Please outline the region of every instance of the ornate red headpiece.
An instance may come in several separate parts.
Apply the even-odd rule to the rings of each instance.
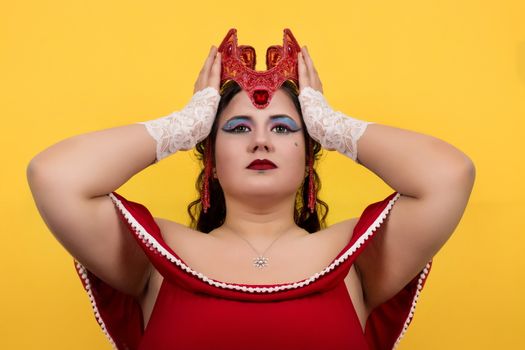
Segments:
[[[253,104],[258,108],[262,109],[268,106],[274,93],[286,80],[290,80],[294,83],[297,90],[299,85],[298,77],[297,56],[301,49],[291,31],[287,28],[283,30],[283,46],[275,45],[268,47],[266,54],[266,64],[267,70],[259,72],[255,70],[256,62],[256,53],[252,46],[244,45],[238,46],[237,41],[237,29],[231,28],[218,48],[218,50],[221,54],[221,63],[222,67],[221,76],[221,90],[229,81],[233,80],[239,84],[243,89],[247,91]]]

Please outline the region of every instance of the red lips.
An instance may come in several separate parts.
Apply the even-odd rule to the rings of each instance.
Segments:
[[[246,167],[250,169],[264,170],[277,168],[277,167],[274,163],[267,159],[257,159],[253,161]]]

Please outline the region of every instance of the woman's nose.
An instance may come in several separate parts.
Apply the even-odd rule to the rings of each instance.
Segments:
[[[252,152],[259,150],[267,151],[268,152],[273,151],[273,144],[272,144],[270,132],[269,132],[265,130],[259,130],[253,133],[253,137],[250,143],[249,147],[249,151]]]

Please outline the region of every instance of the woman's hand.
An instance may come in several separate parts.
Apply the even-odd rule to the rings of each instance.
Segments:
[[[157,155],[155,163],[168,156],[180,150],[190,150],[199,142],[205,139],[211,131],[216,115],[219,103],[221,97],[219,92],[220,84],[221,62],[220,54],[217,54],[217,48],[212,46],[204,65],[200,72],[197,80],[194,85],[194,93],[189,103],[180,110],[163,117],[139,123],[144,124],[152,137],[156,140],[157,144],[156,151]]]
[[[345,115],[342,112],[333,110],[326,100],[323,94],[322,84],[306,47],[302,47],[302,51],[298,56],[298,68],[300,93],[298,97],[300,102],[304,121],[309,135],[326,149],[333,151],[335,150],[357,161],[357,141],[365,131],[368,124],[374,123],[359,120]]]
[[[308,52],[308,50],[305,45],[301,50],[301,51],[298,55],[298,66],[299,84],[300,92],[302,92],[305,87],[310,87],[317,91],[323,92],[322,84],[319,77],[318,73]]]
[[[212,87],[219,91],[220,85],[221,63],[221,54],[217,52],[217,48],[213,44],[210,49],[209,53],[196,81],[194,85],[194,89],[193,94],[207,87]]]
[[[318,73],[305,45],[298,55],[298,65],[299,85],[300,93],[298,97],[300,102],[304,121],[308,132],[311,137],[318,142],[325,148],[329,150],[336,150],[327,138],[327,133],[323,122],[332,122],[334,118],[334,114],[324,98],[322,85]]]

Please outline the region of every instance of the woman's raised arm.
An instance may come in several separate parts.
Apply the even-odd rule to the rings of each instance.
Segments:
[[[156,144],[143,125],[133,124],[84,134],[72,137],[57,143],[37,154],[30,162],[27,168],[27,177],[34,200],[42,218],[56,238],[73,257],[100,278],[117,289],[135,296],[141,293],[147,281],[149,266],[148,259],[128,232],[124,223],[120,221],[117,210],[108,194],[118,188],[134,175],[154,162]]]
[[[73,257],[85,267],[114,288],[134,296],[139,296],[147,285],[150,264],[146,256],[127,229],[126,225],[119,218],[117,210],[108,194],[116,190],[134,175],[150,165],[179,150],[189,150],[198,142],[205,138],[211,129],[220,97],[218,91],[220,66],[215,56],[216,49],[212,47],[195,86],[196,92],[190,102],[180,111],[158,119],[83,134],[65,139],[38,153],[30,162],[27,168],[27,179],[37,207],[43,219],[56,238]]]
[[[340,152],[373,172],[400,194],[389,215],[378,229],[371,244],[356,260],[356,265],[361,275],[363,291],[367,308],[372,310],[395,295],[424,268],[454,232],[466,208],[475,181],[475,166],[469,157],[451,144],[432,136],[403,129],[359,120],[332,109],[322,95],[322,85],[307,50],[303,49],[299,65],[301,92],[299,97],[308,131],[326,148]]]

